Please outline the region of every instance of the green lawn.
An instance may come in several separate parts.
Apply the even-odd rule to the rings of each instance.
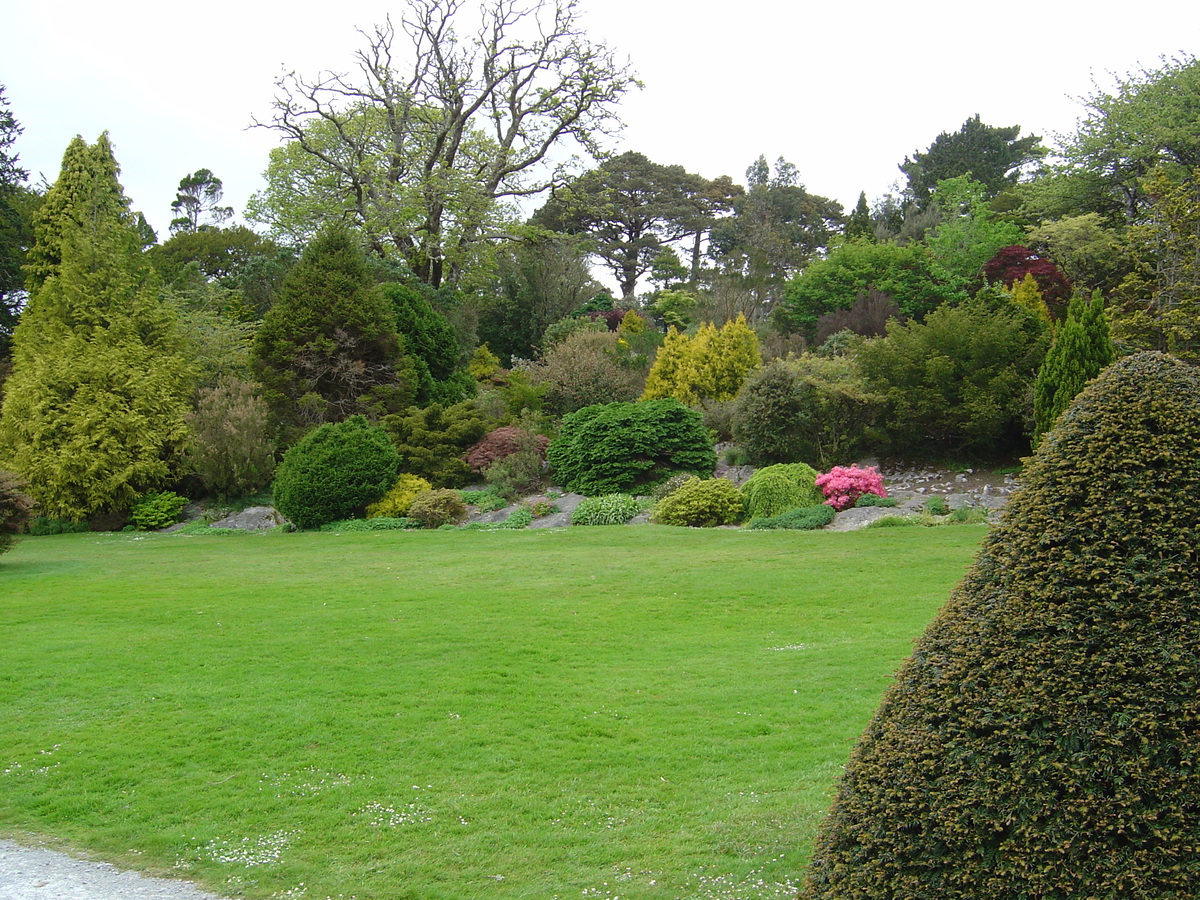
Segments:
[[[750,532],[641,526],[520,531],[206,536],[89,534],[26,539],[0,561],[0,835],[45,834],[130,868],[179,874],[229,896],[327,898],[754,898],[792,896],[840,768],[894,670],[970,561],[985,531],[980,527],[882,529],[847,533]]]

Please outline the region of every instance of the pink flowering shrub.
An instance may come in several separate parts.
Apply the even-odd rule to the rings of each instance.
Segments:
[[[875,467],[859,468],[856,464],[849,467],[834,466],[829,472],[816,477],[815,484],[821,490],[825,498],[825,504],[839,511],[852,507],[860,496],[868,493],[883,497],[887,496],[881,476]]]

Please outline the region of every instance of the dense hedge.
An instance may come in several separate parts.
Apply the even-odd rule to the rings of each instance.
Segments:
[[[363,416],[354,416],[343,422],[326,424],[307,435],[287,452],[277,469],[273,489],[274,503],[281,513],[299,528],[316,528],[329,522],[350,518],[384,495],[394,483],[400,463],[399,455],[382,428],[370,425]]]
[[[632,403],[614,403],[589,406],[564,417],[558,437],[548,446],[547,459],[559,483],[569,490],[588,495],[635,492],[635,488],[652,486],[681,471],[705,477],[712,474],[716,461],[714,450],[702,423],[701,415],[672,398]]]
[[[1041,444],[999,526],[988,536],[975,564],[904,664],[848,763],[834,806],[819,835],[805,891],[806,898],[962,898],[1194,898],[1200,879],[1200,623],[1200,372],[1170,357],[1146,352],[1115,363],[1084,390]]]

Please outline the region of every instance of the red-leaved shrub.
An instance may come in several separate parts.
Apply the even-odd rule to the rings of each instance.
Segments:
[[[462,457],[473,472],[479,473],[496,461],[520,451],[535,450],[543,460],[550,439],[542,435],[534,435],[524,429],[514,426],[504,426],[492,430],[466,452]]]

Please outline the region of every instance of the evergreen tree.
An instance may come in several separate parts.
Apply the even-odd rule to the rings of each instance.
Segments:
[[[160,301],[158,280],[143,258],[107,139],[103,136],[94,146],[77,139],[68,148],[60,175],[35,221],[35,244],[30,253],[31,297],[13,337],[13,372],[7,383],[0,421],[0,452],[7,466],[22,477],[46,514],[74,520],[126,510],[142,492],[169,484],[181,473],[187,429],[184,419],[191,386],[173,317]]]
[[[59,177],[47,191],[33,221],[35,242],[28,252],[24,269],[26,289],[32,293],[48,278],[58,272],[67,235],[78,230],[90,230],[103,221],[120,221],[132,228],[134,224],[129,211],[129,202],[119,181],[119,169],[107,133],[102,133],[94,145],[89,145],[78,135],[72,140],[65,151]]]
[[[728,321],[719,330],[713,323],[704,323],[694,337],[680,334],[671,327],[658,351],[648,376],[641,400],[647,400],[672,397],[685,404],[694,405],[703,400],[729,401],[737,394],[749,373],[759,367],[761,361],[757,335],[749,327],[743,315],[739,315],[736,320]]]
[[[417,286],[392,283],[383,286],[384,295],[394,313],[396,328],[417,372],[417,400],[421,403],[451,398],[443,395],[449,390],[456,402],[464,393],[461,383],[456,388],[451,384],[456,372],[461,372],[459,361],[459,348],[454,329],[442,314],[438,312]]]
[[[1040,445],[999,525],[988,534],[975,563],[897,672],[844,770],[836,799],[815,843],[805,900],[896,898],[975,900],[1142,898],[1193,900],[1200,868],[1200,652],[1197,641],[1200,595],[1200,518],[1191,499],[1200,493],[1200,378],[1195,368],[1157,353],[1140,353],[1113,364],[1084,390]]]
[[[843,233],[847,240],[864,239],[871,242],[875,241],[873,222],[870,209],[867,202],[865,192],[860,192],[860,196],[854,209],[846,222]]]
[[[1066,320],[1056,335],[1037,376],[1034,386],[1034,444],[1051,428],[1058,417],[1085,386],[1116,358],[1100,297],[1097,291],[1089,301],[1078,295],[1071,300]]]
[[[695,401],[686,388],[686,375],[690,350],[691,338],[670,326],[652,364],[640,399],[644,401],[673,397],[686,403]]]
[[[415,377],[411,362],[400,354],[394,318],[381,290],[371,276],[362,250],[345,227],[331,226],[318,233],[285,278],[276,302],[265,316],[254,340],[254,368],[277,420],[286,427],[339,421],[359,412],[377,416],[401,409],[413,399]]]

